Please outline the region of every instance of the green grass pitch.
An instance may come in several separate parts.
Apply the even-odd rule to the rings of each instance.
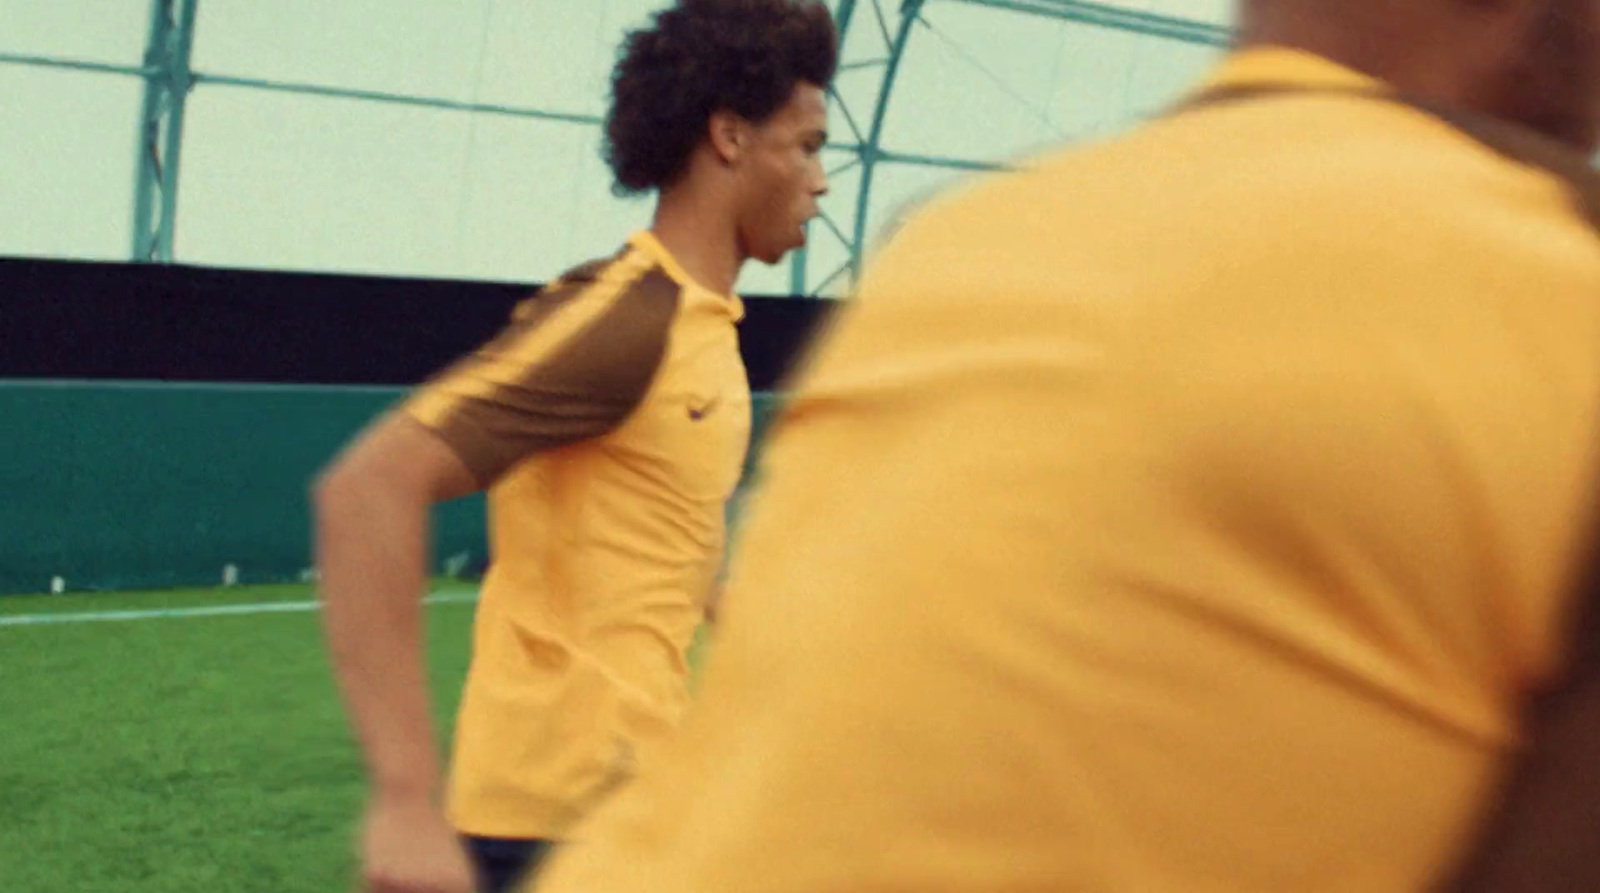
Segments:
[[[353,889],[353,832],[364,784],[324,652],[318,616],[312,611],[0,626],[0,875],[7,890],[59,893],[320,893]],[[240,587],[212,591],[0,599],[0,621],[18,616],[310,601],[306,587]],[[427,609],[429,661],[441,734],[446,734],[467,665],[472,602],[435,604]]]

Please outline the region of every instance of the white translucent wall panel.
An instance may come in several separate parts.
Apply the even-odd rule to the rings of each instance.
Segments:
[[[1228,25],[1236,20],[1237,0],[1102,0],[1110,5],[1159,14],[1218,24]]]
[[[203,85],[191,99],[178,224],[178,259],[195,263],[501,279],[546,279],[576,261],[607,252],[649,218],[650,201],[612,198],[594,127],[259,92]],[[310,0],[202,0],[194,65],[204,72],[601,115],[618,41],[666,0],[348,0],[331,5]],[[924,12],[933,29],[917,28],[894,97],[883,144],[901,152],[995,160],[1107,133],[1161,107],[1208,67],[1216,51],[945,0],[930,0]],[[10,219],[1,250],[28,251],[119,257],[126,253],[138,80],[0,68],[0,95],[22,99],[0,108],[0,125],[23,136],[0,147],[6,201],[33,201],[42,192],[106,196],[58,203],[25,224]],[[0,0],[0,49],[132,64],[142,55],[149,0]],[[958,172],[890,164],[880,166],[866,229],[870,243],[905,202],[966,176]],[[899,0],[860,0],[843,56],[846,63],[882,62],[887,52],[879,10],[894,29]],[[845,71],[837,84],[865,135],[884,73],[880,64]],[[1225,24],[1233,12],[1228,0],[1116,0],[1124,6]],[[813,288],[848,257],[847,248],[819,223],[813,234],[806,284]],[[841,230],[854,235],[859,169],[837,176],[825,205]],[[790,264],[773,268],[752,265],[739,285],[749,293],[788,292]],[[91,99],[40,93],[47,84],[96,83]],[[856,140],[837,105],[831,128],[841,144]],[[89,144],[100,161],[80,158]]]
[[[194,58],[195,68],[210,73],[464,100],[486,85],[488,57],[500,4],[465,0],[347,0],[332,4],[314,0],[206,0],[201,4]]]
[[[853,230],[861,168],[857,165],[830,177],[829,191],[818,203],[828,220],[816,219],[809,225],[803,293],[811,293],[831,274],[846,264],[850,256],[848,241]],[[780,296],[793,294],[793,254],[771,268],[754,260],[747,265],[737,285],[739,291],[746,295]],[[858,156],[852,152],[824,149],[823,163],[827,171],[834,171]],[[830,126],[837,130],[843,126],[835,108]],[[849,285],[848,275],[842,275],[835,280],[839,285]]]
[[[668,4],[657,0],[551,0],[535,3],[500,1],[493,5],[491,30],[486,49],[481,101],[574,112],[599,117],[605,114],[611,73],[618,48],[629,30],[647,25],[652,12]]]
[[[481,118],[467,126],[475,128],[467,164],[465,200],[461,203],[460,239],[454,275],[522,281],[545,281],[580,263],[615,253],[630,232],[649,225],[654,202],[649,199],[618,199],[610,193],[611,175],[601,159],[601,133],[596,127],[501,118]]]
[[[0,0],[0,51],[17,54],[57,56],[102,63],[136,65],[141,63],[150,19],[151,0]]]
[[[771,266],[753,260],[746,264],[736,284],[736,292],[743,295],[779,296],[790,294],[791,273],[789,260],[785,258],[781,263]]]
[[[647,24],[650,13],[668,4],[663,0],[346,0],[332,4],[316,0],[203,0],[194,65],[203,72],[506,105],[599,116],[604,110],[609,76],[617,48],[627,30]]]
[[[180,261],[208,264],[507,280],[545,280],[584,260],[612,253],[629,232],[649,224],[653,200],[614,198],[598,127],[270,93],[215,85],[202,87],[191,97],[177,251]],[[603,116],[616,50],[628,30],[645,25],[665,0],[548,0],[538,3],[445,0],[352,0],[331,7],[307,0],[263,4],[238,0],[204,0],[194,66],[204,72]],[[790,264],[774,267],[751,263],[738,285],[746,293],[789,293]]]
[[[1198,85],[1224,55],[1221,49],[1067,23],[1061,28],[1063,52],[1047,106],[1053,121],[1070,141],[1109,136],[1160,112]]]
[[[609,194],[610,179],[598,159],[598,129],[584,125],[502,118],[341,99],[315,99],[216,86],[200,88],[191,96],[177,250],[182,261],[218,265],[492,279],[545,279],[588,257],[611,253],[630,229],[647,219],[648,205],[617,200]]]
[[[651,14],[672,4],[666,0],[499,0],[486,4],[481,0],[454,0],[464,16],[489,22],[477,101],[603,116],[608,99],[610,78],[620,45],[629,31],[649,25]],[[487,8],[486,17],[477,10]],[[449,0],[435,0],[445,6]]]
[[[929,27],[917,29],[908,45],[893,92],[883,140],[885,147],[902,151],[996,161],[1007,159],[1023,148],[1064,138],[1047,107],[1061,53],[1061,28],[1058,22],[966,4],[933,4],[923,15]]]
[[[912,214],[929,200],[958,188],[976,177],[1000,176],[1004,174],[978,174],[974,172],[911,164],[883,163],[876,169],[872,190],[865,248],[869,262],[872,254],[907,215]]]
[[[830,276],[846,265],[850,258],[849,239],[853,233],[861,173],[859,164],[830,176],[829,191],[818,203],[832,225],[820,218],[810,224],[807,251],[807,269],[804,292],[810,293],[821,287]],[[823,161],[828,171],[836,171],[856,157],[853,153],[835,150],[824,150]],[[846,273],[832,280],[835,287],[827,292],[836,295],[850,282]],[[786,294],[792,290],[786,286],[781,293]]]
[[[0,210],[0,255],[53,257],[102,260],[126,260],[130,256],[134,151],[143,82],[130,77],[0,65]]]
[[[865,252],[868,261],[897,222],[927,201],[977,176],[971,172],[927,165],[884,162],[877,166],[869,200],[868,219],[865,235]],[[830,193],[822,202],[823,209],[843,233],[843,239],[821,220],[813,221],[808,249],[806,293],[820,292],[828,297],[847,294],[850,280],[847,274],[828,279],[847,264],[850,258],[849,239],[853,237],[860,182],[858,168],[834,180]]]
[[[612,254],[630,233],[650,224],[653,198],[621,199],[610,194],[610,175],[600,158],[600,131],[588,126],[481,116],[342,100],[308,100],[212,86],[196,92],[191,102],[176,254],[182,262],[235,267],[332,271],[515,281],[546,281],[581,261]],[[787,262],[774,267],[751,263],[738,285],[747,294],[788,294],[791,270]]]
[[[892,99],[883,142],[896,150],[1001,162],[1050,147],[1105,135],[1126,127],[1171,102],[1205,73],[1222,52],[1213,48],[972,5],[946,2],[932,5],[925,15],[930,27],[918,31],[909,46]]]
[[[212,86],[199,88],[190,97],[175,253],[182,262],[263,268],[306,269],[422,275],[443,272],[449,265],[456,238],[466,134],[464,115],[343,100],[315,99]]]
[[[870,127],[872,113],[884,75],[884,63],[889,55],[888,45],[893,33],[889,30],[898,20],[898,0],[857,0],[853,18],[840,49],[841,68],[833,88],[852,114],[860,132],[859,137],[865,138]],[[832,138],[839,143],[855,142],[859,136],[847,125],[844,115],[840,114],[831,122]]]

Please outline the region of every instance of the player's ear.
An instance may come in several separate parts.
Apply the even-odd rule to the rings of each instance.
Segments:
[[[742,156],[748,139],[744,120],[734,112],[725,109],[716,111],[711,115],[708,126],[708,138],[717,157],[726,165],[732,165],[738,162]]]

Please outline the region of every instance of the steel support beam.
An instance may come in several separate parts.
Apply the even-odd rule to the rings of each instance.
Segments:
[[[0,63],[142,77],[147,85],[138,132],[132,254],[136,261],[172,261],[184,118],[187,96],[197,83],[381,102],[594,125],[600,120],[591,115],[288,82],[202,74],[190,68],[198,0],[153,0],[144,64],[140,67],[0,52]],[[841,48],[862,15],[869,16],[865,26],[881,36],[882,50],[860,53],[862,58],[842,61],[841,72],[882,69],[869,127],[865,129],[842,96],[833,94],[854,141],[830,143],[830,149],[846,151],[855,157],[829,173],[836,176],[861,167],[855,219],[847,229],[828,221],[828,235],[838,237],[848,251],[849,261],[814,288],[808,288],[808,253],[803,247],[791,257],[791,286],[794,294],[816,294],[846,272],[858,275],[869,225],[873,178],[880,164],[912,164],[973,171],[1000,170],[1005,167],[988,162],[892,152],[882,148],[886,115],[910,36],[926,0],[898,0],[898,20],[884,8],[897,0],[838,0],[835,12]],[[1036,15],[1200,45],[1226,47],[1232,39],[1227,28],[1211,23],[1138,11],[1089,0],[943,0]],[[858,8],[871,2],[870,11]]]
[[[815,293],[808,289],[807,282],[811,228],[808,223],[806,230],[806,242],[790,254],[790,294],[797,297]],[[846,42],[854,15],[856,0],[839,0],[835,13],[835,19],[838,45],[841,56],[840,72],[872,67],[874,62],[846,62],[842,58]],[[862,137],[842,97],[833,94],[858,145]]]
[[[845,244],[849,252],[848,272],[858,281],[871,222],[871,202],[875,175],[882,164],[913,164],[972,171],[1006,170],[1006,166],[983,161],[935,157],[889,151],[883,147],[886,117],[905,52],[927,0],[899,0],[898,21],[883,12],[889,0],[840,0],[835,13],[842,45],[854,18],[871,13],[873,27],[883,35],[885,55],[843,63],[842,71],[882,66],[883,72],[870,121],[865,133],[841,96],[839,104],[856,143],[852,145],[835,144],[831,147],[855,153],[861,169],[854,224]],[[1226,48],[1233,38],[1229,29],[1214,23],[1129,9],[1093,0],[945,0],[1051,18],[1193,44]],[[805,293],[806,276],[805,253],[797,251],[791,279],[797,294]],[[810,293],[818,292],[842,274],[837,270]],[[870,12],[858,9],[864,2],[873,4]]]
[[[198,0],[153,0],[151,19],[143,66],[146,84],[137,140],[132,241],[132,259],[136,262],[172,262],[183,130],[187,98],[195,82],[190,66]]]
[[[859,282],[870,214],[870,202],[874,176],[879,162],[885,159],[881,145],[888,109],[901,66],[913,29],[918,22],[924,0],[902,0],[899,23],[891,42],[887,64],[880,86],[869,131],[861,147],[861,175],[851,251],[851,265],[852,283]]]
[[[590,125],[600,125],[604,119],[595,115],[499,104],[465,102],[443,98],[335,87],[308,83],[209,74],[191,69],[187,72],[190,87],[212,85],[331,98],[340,98],[429,108]],[[168,77],[167,70],[155,65],[135,66],[108,64],[76,59],[6,53],[0,51],[0,64],[68,70],[139,77],[148,80]]]
[[[933,156],[892,151],[880,148],[876,153],[877,163],[888,163],[980,172],[989,172],[1011,170],[1012,166],[994,162]]]
[[[0,52],[0,64],[7,64],[95,73],[112,74],[141,77],[149,77],[156,73],[154,69],[141,67],[102,63],[80,60]]]
[[[1232,42],[1232,32],[1226,27],[1209,22],[1130,9],[1090,0],[956,0],[968,4],[1054,18],[1083,24],[1206,46],[1225,47]]]
[[[589,125],[598,125],[604,122],[599,116],[497,104],[471,103],[441,98],[367,90],[332,87],[315,84],[209,74],[191,72],[193,83],[200,85],[217,85],[328,98],[340,98],[419,107],[450,111],[458,111]]]
[[[870,204],[874,175],[879,162],[894,162],[972,170],[988,170],[997,167],[980,161],[893,154],[882,149],[888,104],[913,27],[925,0],[899,0],[898,18],[885,14],[885,6],[893,0],[840,0],[835,15],[842,55],[853,24],[880,34],[882,46],[868,51],[864,60],[842,60],[841,71],[881,69],[882,74],[874,94],[872,114],[866,129],[861,126],[862,118],[854,113],[846,99],[835,90],[833,97],[854,142],[833,141],[828,148],[850,152],[856,157],[830,171],[830,178],[860,167],[859,184],[854,219],[847,228],[826,220],[828,233],[838,238],[849,254],[844,268],[834,271],[813,288],[808,281],[808,248],[799,249],[791,258],[791,293],[798,295],[818,295],[844,273],[859,274],[870,215]],[[867,15],[871,19],[866,26],[854,20]],[[870,2],[870,11],[859,8]]]
[[[811,236],[811,228],[809,222],[805,227],[806,242],[790,253],[790,296],[803,296],[807,294],[807,272],[809,257],[808,247]]]
[[[842,50],[853,18],[857,0],[839,0],[835,15],[839,37],[839,43]]]

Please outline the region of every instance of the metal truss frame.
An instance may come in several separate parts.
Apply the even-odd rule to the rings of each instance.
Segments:
[[[843,48],[853,27],[873,29],[881,41],[882,55],[842,60],[841,70],[878,69],[882,74],[869,115],[860,114],[836,91],[832,97],[854,141],[834,144],[829,148],[849,150],[854,157],[830,173],[830,177],[859,168],[859,180],[854,217],[848,229],[826,215],[820,220],[832,236],[842,242],[849,256],[845,265],[812,282],[808,271],[809,251],[801,248],[791,259],[791,294],[819,297],[848,273],[852,286],[859,277],[870,229],[874,176],[884,163],[913,164],[976,171],[1001,170],[1004,166],[985,160],[934,157],[894,151],[884,146],[885,124],[904,57],[930,0],[899,0],[897,10],[886,11],[887,0],[840,0],[835,14]],[[1214,24],[1138,11],[1085,0],[942,0],[1046,17],[1201,45],[1225,47],[1230,39],[1229,29]],[[858,122],[869,121],[864,130]]]
[[[195,87],[209,84],[315,96],[393,103],[447,110],[594,125],[602,123],[599,117],[556,110],[454,101],[449,99],[202,73],[191,67],[199,0],[152,0],[149,32],[142,66],[131,66],[0,52],[0,64],[16,64],[138,77],[145,81],[143,109],[139,120],[131,256],[136,262],[174,262],[178,195],[186,102]],[[859,275],[871,220],[871,202],[875,175],[884,164],[905,164],[980,171],[1003,169],[1001,165],[984,160],[936,157],[894,151],[883,146],[887,116],[905,55],[930,0],[838,0],[835,14],[842,48],[854,28],[870,28],[880,39],[882,52],[863,59],[841,59],[841,71],[870,69],[881,72],[870,110],[853,108],[836,90],[831,97],[849,131],[849,139],[831,141],[828,149],[849,152],[850,160],[829,172],[831,178],[860,170],[853,220],[844,225],[825,215],[819,223],[847,249],[848,262],[823,276],[812,277],[806,248],[791,256],[791,294],[820,296],[848,273],[852,285]],[[945,3],[965,3],[1209,46],[1226,46],[1231,38],[1227,29],[1213,24],[1137,11],[1088,0],[938,0]]]

